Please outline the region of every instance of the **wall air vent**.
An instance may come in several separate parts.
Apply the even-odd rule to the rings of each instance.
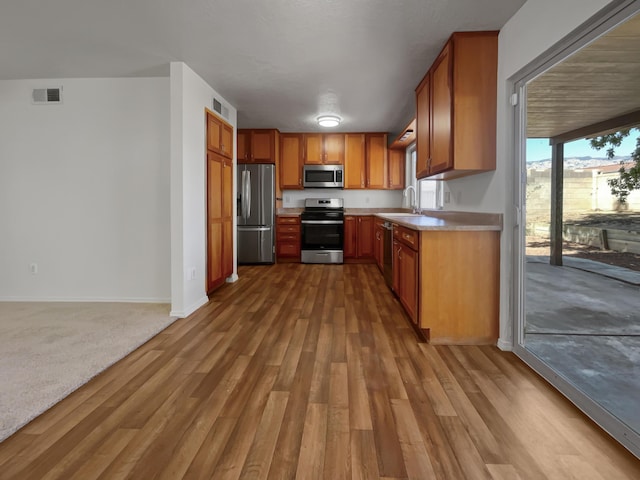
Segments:
[[[33,89],[32,94],[32,103],[41,105],[48,104],[58,104],[62,103],[62,87],[55,88],[49,88]]]
[[[224,118],[228,120],[229,116],[229,110],[227,107],[223,106],[221,102],[217,99],[214,96],[213,101],[213,110],[223,117]]]

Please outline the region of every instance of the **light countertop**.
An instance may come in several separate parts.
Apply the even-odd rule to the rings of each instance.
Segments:
[[[303,208],[278,208],[276,212],[276,215],[282,217],[299,217],[303,210]]]
[[[502,214],[496,214],[465,212],[435,211],[429,211],[423,214],[391,213],[378,213],[376,216],[387,221],[415,230],[424,231],[436,230],[453,231],[502,231]]]
[[[357,216],[362,215],[374,215],[384,220],[412,229],[422,231],[432,230],[487,231],[502,231],[502,214],[446,211],[438,210],[428,210],[421,214],[410,214],[407,209],[397,208],[345,208],[345,215]],[[298,217],[304,208],[280,208],[276,211],[278,216]]]

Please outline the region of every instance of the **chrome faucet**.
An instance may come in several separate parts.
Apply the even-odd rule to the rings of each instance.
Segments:
[[[405,198],[406,198],[409,191],[413,191],[413,200],[414,201],[409,204],[412,209],[412,213],[420,213],[418,208],[417,207],[417,195],[415,187],[412,185],[408,185],[403,191],[403,203]]]

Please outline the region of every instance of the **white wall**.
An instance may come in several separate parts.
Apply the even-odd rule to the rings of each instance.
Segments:
[[[392,190],[353,190],[331,189],[305,189],[303,190],[287,190],[283,191],[283,207],[288,208],[304,208],[304,198],[344,198],[344,208],[386,208],[395,207],[400,208],[402,203],[402,191]]]
[[[497,106],[497,171],[446,182],[445,191],[450,191],[451,202],[444,209],[504,213],[504,227],[501,240],[501,268],[500,333],[499,347],[507,349],[513,345],[513,318],[510,308],[513,284],[512,269],[513,264],[512,249],[514,222],[515,215],[513,194],[514,176],[514,127],[513,110],[508,101],[513,89],[513,76],[607,4],[607,0],[528,0],[501,30],[499,37]]]
[[[86,300],[167,302],[170,296],[169,141],[168,103],[169,83],[167,78],[104,78],[0,81],[0,300]],[[63,86],[63,105],[32,105],[31,89]],[[29,270],[30,263],[38,263],[38,272],[33,276]]]
[[[171,281],[172,315],[184,318],[208,301],[205,289],[206,261],[206,136],[205,107],[211,109],[214,96],[229,109],[229,122],[236,129],[237,110],[228,103],[200,77],[183,62],[172,62],[170,66],[171,196]],[[236,247],[234,243],[234,277],[236,274]],[[192,268],[196,270],[195,280],[190,278],[189,272]],[[235,158],[236,147],[234,142],[233,158]],[[233,184],[235,188],[235,164]],[[234,209],[234,232],[236,227]]]

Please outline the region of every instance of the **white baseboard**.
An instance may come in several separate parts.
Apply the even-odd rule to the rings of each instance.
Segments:
[[[512,351],[513,349],[513,345],[512,341],[507,340],[500,338],[497,343],[497,347],[501,350],[506,351]]]
[[[118,297],[114,298],[110,297],[28,297],[18,297],[0,297],[0,302],[62,302],[79,303],[83,302],[88,303],[142,303],[167,304],[171,302],[171,298],[143,297]]]
[[[226,282],[229,283],[233,283],[237,281],[239,277],[238,277],[237,273],[234,273],[226,279]]]
[[[200,299],[184,310],[172,310],[169,315],[172,317],[185,318],[187,317],[203,306],[209,302],[209,299],[206,295]]]

